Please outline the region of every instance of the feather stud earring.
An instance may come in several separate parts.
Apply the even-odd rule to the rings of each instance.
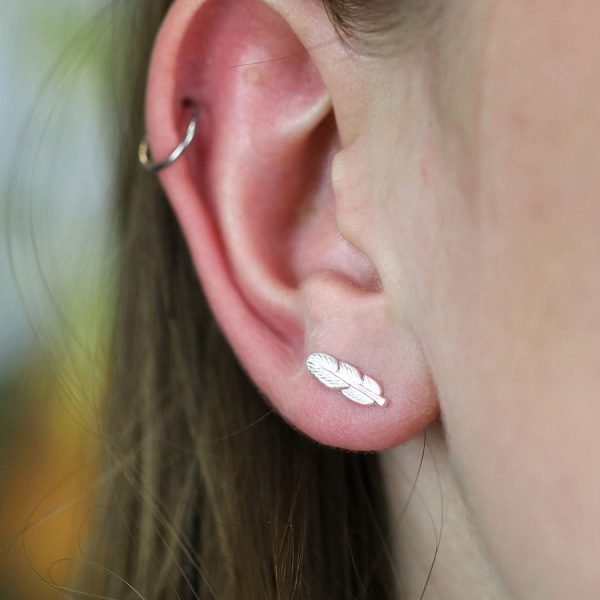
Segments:
[[[336,389],[352,401],[362,405],[370,405],[377,404],[383,407],[387,401],[382,395],[381,386],[373,379],[366,375],[362,375],[356,367],[344,362],[340,362],[330,355],[322,353],[312,353],[306,361],[307,368],[320,382],[329,388]]]

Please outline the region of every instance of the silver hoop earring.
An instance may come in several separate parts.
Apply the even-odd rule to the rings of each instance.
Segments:
[[[164,160],[154,163],[146,135],[142,140],[139,146],[138,153],[139,160],[142,166],[147,170],[154,173],[170,166],[178,160],[192,143],[196,135],[197,129],[197,110],[194,110],[190,121],[187,127],[186,133],[184,138],[170,154]]]
[[[366,375],[362,376],[356,367],[344,362],[339,362],[332,356],[322,353],[312,353],[306,361],[307,369],[326,387],[339,390],[349,399],[361,405],[371,405],[376,404],[383,406],[388,402],[382,395],[381,386],[373,379]]]

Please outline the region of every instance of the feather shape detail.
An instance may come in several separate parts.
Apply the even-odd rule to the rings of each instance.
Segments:
[[[361,405],[370,405],[377,404],[383,407],[387,401],[382,395],[381,386],[373,379],[366,375],[362,375],[356,367],[344,362],[339,362],[332,356],[322,353],[313,353],[308,357],[306,364],[309,371],[322,383],[329,388],[339,390],[349,399]]]

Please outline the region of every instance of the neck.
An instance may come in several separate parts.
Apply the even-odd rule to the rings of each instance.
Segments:
[[[495,572],[466,504],[456,476],[450,463],[446,436],[439,418],[420,436],[381,455],[391,511],[392,541],[392,553],[396,570],[399,598],[438,600],[465,600],[470,599],[507,600],[511,597]]]

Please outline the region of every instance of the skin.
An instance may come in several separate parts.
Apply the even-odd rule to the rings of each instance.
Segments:
[[[314,70],[309,78],[298,79],[299,66],[291,59],[234,71],[201,64],[192,69],[182,57],[216,55],[231,37],[201,47],[186,34],[206,20],[205,2],[177,0],[156,45],[150,79],[147,111],[152,147],[164,154],[178,138],[177,100],[184,95],[205,99],[214,108],[212,129],[206,133],[216,175],[201,180],[205,162],[190,154],[191,171],[178,164],[160,178],[178,215],[211,304],[242,364],[289,423],[321,442],[350,449],[381,450],[394,515],[400,598],[418,598],[436,549],[431,525],[445,515],[443,534],[426,598],[559,599],[600,597],[600,479],[595,468],[600,458],[600,402],[600,288],[596,260],[600,253],[600,170],[596,165],[600,135],[600,5],[592,0],[445,2],[435,37],[426,29],[385,55],[368,57],[343,48],[319,4],[308,0],[258,0],[242,3],[265,18],[255,32],[226,0],[219,14],[248,44],[223,58],[223,64],[239,64],[255,56],[287,56],[302,49]],[[319,385],[303,368],[307,354],[328,351],[377,378],[392,401],[386,409],[358,407]],[[288,255],[256,223],[265,221],[296,249]],[[230,133],[232,125],[253,135],[261,160]],[[324,152],[298,142],[315,143],[317,127],[334,110],[335,127],[318,129]],[[415,494],[410,495],[426,430],[429,444]],[[272,214],[259,202],[265,195],[290,213]],[[307,191],[289,183],[296,173],[316,184]],[[287,127],[269,124],[283,111],[289,119]],[[309,149],[318,158],[312,171],[303,160]],[[265,81],[277,88],[277,102],[265,90]],[[215,230],[225,239],[225,251],[215,242]],[[224,179],[219,165],[236,165]],[[276,176],[284,164],[288,178]]]
[[[424,133],[430,140],[421,151],[421,191],[407,207],[392,201],[388,208],[405,227],[393,238],[407,271],[402,283],[412,291],[414,302],[404,302],[423,342],[438,386],[449,454],[464,497],[474,513],[480,533],[493,552],[496,568],[504,575],[518,598],[595,598],[600,594],[600,578],[595,558],[600,548],[599,479],[594,469],[600,454],[598,388],[599,330],[599,283],[594,262],[600,250],[597,232],[600,223],[599,176],[594,164],[599,124],[598,44],[592,31],[600,16],[599,7],[589,2],[543,4],[504,1],[490,2],[463,21],[470,29],[463,31],[449,9],[444,25],[457,27],[442,34],[440,62],[433,71],[446,73],[419,99],[433,105],[438,131]],[[469,67],[464,74],[457,72],[464,59]],[[464,41],[454,48],[451,34]]]

